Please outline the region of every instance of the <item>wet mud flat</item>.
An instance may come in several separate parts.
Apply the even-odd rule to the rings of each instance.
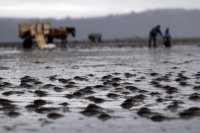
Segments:
[[[144,133],[166,132],[175,133],[179,132],[186,133],[198,133],[200,129],[199,125],[200,119],[200,45],[178,45],[171,48],[157,47],[159,48],[137,47],[107,47],[75,48],[47,50],[41,50],[35,49],[27,51],[19,49],[7,48],[0,48],[0,132],[23,133],[31,132],[46,133],[60,132],[81,133],[91,132],[96,133],[104,132],[127,133],[131,132]]]

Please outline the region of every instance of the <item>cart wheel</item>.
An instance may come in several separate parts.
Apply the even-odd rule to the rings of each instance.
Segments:
[[[25,40],[24,38],[23,44],[23,48],[29,49],[32,48],[33,43],[31,38],[26,38]]]

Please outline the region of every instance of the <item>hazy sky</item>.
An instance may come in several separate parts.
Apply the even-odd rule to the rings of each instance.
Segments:
[[[111,14],[125,13],[129,12],[134,11],[138,12],[151,9],[176,8],[195,9],[200,9],[200,0],[97,0],[44,0],[0,0],[0,17],[26,17],[31,18],[36,17],[45,18],[49,17],[54,18],[60,18],[71,17],[73,18],[86,17],[101,16]]]

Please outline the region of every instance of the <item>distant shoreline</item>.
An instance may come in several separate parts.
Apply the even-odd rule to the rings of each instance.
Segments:
[[[80,46],[81,48],[94,47],[128,47],[140,47],[147,46],[148,44],[148,40],[147,38],[143,39],[137,38],[139,39],[122,39],[104,40],[100,43],[93,43],[89,41],[69,41],[67,45],[67,46],[72,47],[78,47]],[[199,44],[200,46],[200,38],[174,38],[176,39],[172,39],[172,45],[184,45]],[[0,47],[17,48],[22,48],[22,41],[20,42],[0,42]],[[60,41],[56,41],[55,44],[58,46],[56,47],[60,47]],[[161,39],[159,40],[158,41],[158,46],[163,44]],[[35,42],[34,44],[34,48],[36,46]]]

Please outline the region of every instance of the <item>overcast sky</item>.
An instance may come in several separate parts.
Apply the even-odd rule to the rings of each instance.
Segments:
[[[115,14],[131,12],[132,11],[139,12],[151,9],[175,8],[194,9],[200,9],[200,0],[97,0],[44,0],[0,0],[0,17],[18,17],[35,18],[33,17],[46,18],[48,17],[53,18],[62,18],[69,17],[74,18],[87,17],[102,16],[111,14]]]

